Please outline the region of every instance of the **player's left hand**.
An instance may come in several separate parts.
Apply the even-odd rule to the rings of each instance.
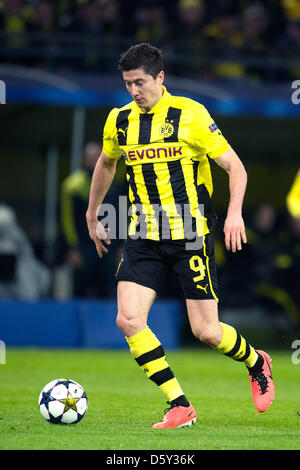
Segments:
[[[235,252],[242,249],[242,243],[247,243],[247,239],[246,235],[244,222],[242,216],[238,215],[227,215],[224,226],[225,242],[226,249]]]

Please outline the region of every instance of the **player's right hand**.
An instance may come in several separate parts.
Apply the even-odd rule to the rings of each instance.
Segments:
[[[87,222],[90,238],[94,241],[96,248],[98,254],[101,259],[103,255],[103,253],[108,253],[108,249],[103,245],[103,242],[110,246],[111,242],[108,235],[109,228],[104,228],[102,224],[100,223],[96,217],[91,219],[90,220],[87,216]]]

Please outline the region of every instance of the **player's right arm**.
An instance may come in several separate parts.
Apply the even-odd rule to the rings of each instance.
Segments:
[[[111,185],[115,175],[117,163],[117,159],[111,159],[107,157],[103,151],[102,151],[95,167],[93,174],[90,191],[88,208],[86,213],[86,217],[90,238],[94,241],[99,257],[102,258],[103,254],[108,252],[107,248],[103,245],[103,241],[107,244],[111,243],[107,233],[108,229],[103,229],[102,240],[99,239],[96,233],[96,229],[99,224],[97,217],[97,209],[102,203]]]

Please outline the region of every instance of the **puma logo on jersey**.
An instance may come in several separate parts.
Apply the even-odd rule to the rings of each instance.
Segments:
[[[128,127],[125,129],[119,128],[117,131],[123,134],[125,138],[126,136]]]

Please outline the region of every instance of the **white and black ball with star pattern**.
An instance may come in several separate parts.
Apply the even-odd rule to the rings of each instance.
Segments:
[[[82,419],[86,412],[88,407],[88,401],[85,391],[81,385],[72,380],[63,378],[54,380],[47,384],[41,391],[38,402],[40,411],[43,418],[49,422],[57,424],[73,424],[77,423]]]

